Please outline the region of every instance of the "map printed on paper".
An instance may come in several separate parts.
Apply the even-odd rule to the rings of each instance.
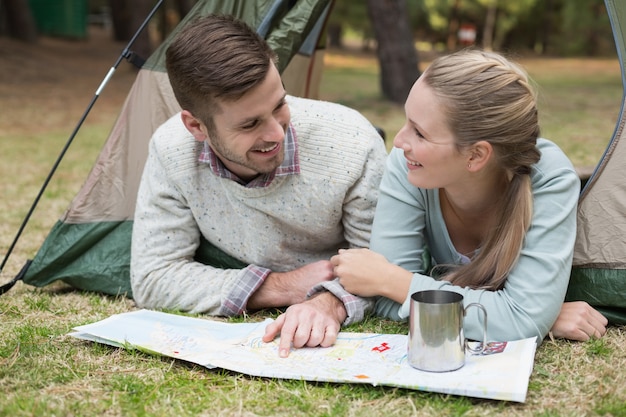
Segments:
[[[457,371],[440,373],[426,372],[412,368],[407,361],[407,335],[340,332],[336,342],[332,347],[323,347],[294,349],[286,359],[278,357],[278,339],[268,343],[261,342],[265,327],[272,319],[257,323],[227,323],[201,318],[188,317],[147,310],[140,310],[113,316],[92,324],[76,327],[70,335],[77,338],[119,347],[132,347],[147,352],[188,361],[209,368],[221,368],[254,376],[345,383],[364,383],[482,398],[524,402],[533,365],[536,346],[535,338],[493,344],[489,347],[494,353],[487,355],[468,355],[464,366]]]

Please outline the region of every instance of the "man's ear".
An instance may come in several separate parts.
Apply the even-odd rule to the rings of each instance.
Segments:
[[[187,110],[183,110],[181,113],[181,118],[183,123],[190,133],[193,135],[196,140],[201,142],[206,140],[208,137],[207,129],[205,125],[198,119],[194,116]]]
[[[468,154],[469,155],[467,169],[473,172],[479,171],[481,169],[490,161],[493,156],[493,147],[489,142],[485,141],[480,141],[475,143],[469,151]]]

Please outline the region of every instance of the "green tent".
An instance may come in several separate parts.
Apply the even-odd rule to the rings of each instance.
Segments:
[[[571,301],[583,300],[596,307],[613,323],[626,323],[626,149],[625,132],[626,116],[624,105],[626,101],[626,93],[623,93],[622,105],[615,130],[608,146],[594,172],[582,190],[579,202],[577,225],[577,232],[572,273],[566,299]],[[622,0],[605,0],[612,27],[622,74],[622,83],[626,87],[626,3]]]
[[[332,0],[262,0],[204,1],[200,0],[140,69],[116,122],[87,179],[63,215],[55,224],[33,260],[28,262],[17,277],[28,284],[41,287],[59,279],[79,289],[131,296],[129,267],[130,263],[130,240],[136,196],[147,153],[149,138],[158,126],[180,110],[171,88],[165,68],[165,52],[172,39],[185,24],[197,17],[213,13],[233,15],[245,21],[267,40],[279,57],[278,64],[287,90],[293,95],[315,97],[323,60],[322,42],[325,24],[332,5]],[[204,240],[197,254],[198,260],[212,259],[214,265],[224,267],[237,267],[241,261],[227,257]]]

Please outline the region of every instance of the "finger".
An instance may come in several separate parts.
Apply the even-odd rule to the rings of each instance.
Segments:
[[[592,323],[594,323],[597,328],[599,324],[600,325],[605,328],[608,324],[608,319],[598,311],[594,309],[592,309],[591,313],[591,317]]]
[[[333,346],[336,341],[338,334],[338,328],[334,326],[327,326],[325,330],[324,339],[320,342],[320,346],[325,347]]]
[[[603,336],[606,332],[607,331],[606,324],[600,321],[594,320],[592,320],[591,324],[594,329],[594,336],[598,337],[598,338]]]
[[[606,326],[602,323],[598,321],[593,321],[592,319],[591,324],[592,328],[593,326],[593,330],[590,336],[598,338],[600,338],[605,334],[607,330]]]
[[[578,328],[587,335],[587,340],[592,337],[600,338],[606,332],[606,328],[602,321],[597,319],[597,317],[593,314],[587,314],[583,319]],[[591,310],[592,312],[596,312],[595,310]]]
[[[598,331],[589,321],[586,321],[580,325],[579,330],[581,332],[585,335],[578,340],[587,341],[591,338],[595,336]]]
[[[305,342],[306,346],[315,347],[321,345],[325,338],[325,331],[326,327],[318,324],[314,324],[311,330],[307,341]]]
[[[580,302],[580,315],[587,318],[597,329],[599,324],[604,327],[608,325],[608,321],[606,317],[593,307],[586,302]]]
[[[288,357],[292,345],[296,346],[294,341],[297,328],[293,323],[293,320],[289,320],[289,317],[286,316],[284,320],[284,324],[281,331],[279,346],[279,355],[282,359]]]
[[[309,346],[316,346],[318,345],[310,345],[309,342],[314,327],[309,323],[300,322],[297,328],[294,333],[293,340],[293,346],[296,348],[300,348],[306,345]]]
[[[265,333],[263,337],[262,336],[262,341],[266,343],[270,342],[275,339],[278,334],[283,326],[285,319],[284,314],[281,314],[275,321],[266,326]]]
[[[589,340],[590,339],[589,335],[590,334],[585,331],[580,329],[578,329],[569,336],[567,336],[567,338],[578,341],[582,341],[584,342]],[[590,332],[593,333],[593,331]]]
[[[338,279],[340,279],[342,275],[344,275],[342,266],[338,265],[333,268],[333,275]]]

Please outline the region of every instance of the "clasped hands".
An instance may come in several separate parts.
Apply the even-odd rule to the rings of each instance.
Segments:
[[[328,347],[334,344],[346,315],[345,306],[332,294],[325,291],[308,300],[293,304],[272,323],[267,326],[263,339],[264,342],[270,342],[280,333],[279,356],[287,357],[292,346],[296,348],[321,346]],[[408,290],[408,283],[398,286],[396,280],[394,288],[387,288],[381,278],[387,276],[390,268],[398,269],[398,272],[410,273],[390,263],[381,255],[366,249],[341,250],[328,261],[319,261],[294,271],[305,276],[305,287],[310,288],[316,283],[340,277],[340,284],[350,293],[365,297],[380,295],[402,302]],[[605,317],[586,302],[564,302],[560,312],[551,330],[551,336],[580,341],[585,341],[593,337],[599,338],[605,334],[608,321]]]

